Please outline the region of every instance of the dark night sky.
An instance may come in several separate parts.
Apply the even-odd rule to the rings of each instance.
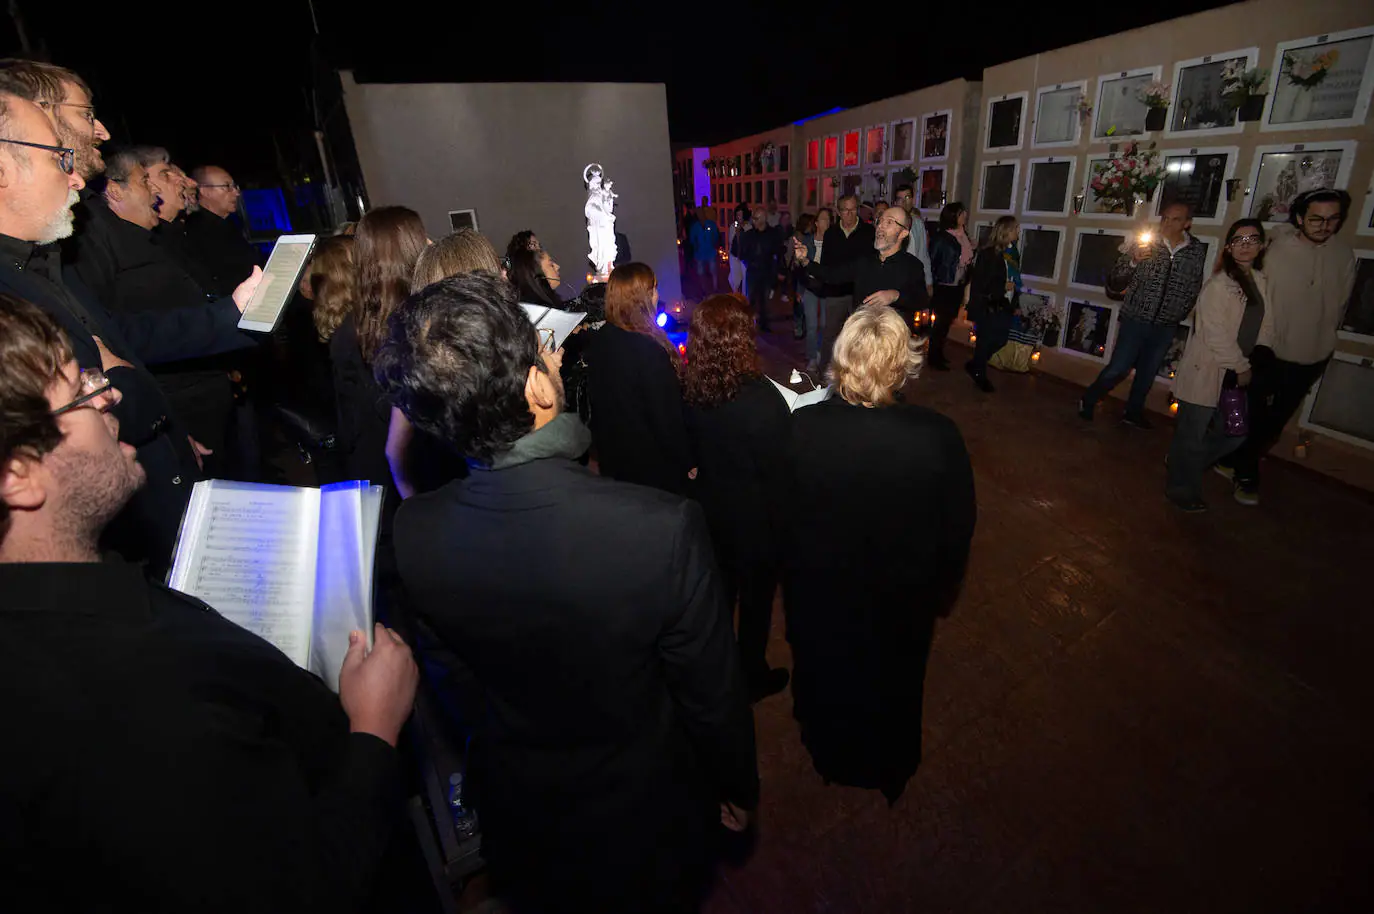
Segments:
[[[977,79],[985,66],[1224,4],[1215,0],[1160,0],[1151,4],[1082,3],[1021,4],[1012,12],[996,12],[992,3],[827,4],[850,11],[848,22],[805,14],[809,6],[777,2],[756,4],[694,0],[663,4],[638,3],[619,16],[605,4],[486,3],[435,4],[366,2],[364,14],[342,12],[341,0],[315,0],[320,52],[334,67],[353,67],[359,79],[383,81],[665,81],[673,141],[706,144],[767,129],[840,106],[849,107],[957,77]],[[246,0],[230,5],[147,2],[131,7],[103,5],[101,19],[82,20],[72,14],[83,7],[37,0],[19,0],[32,44],[45,44],[52,60],[80,71],[96,88],[99,115],[117,139],[165,145],[186,166],[213,158],[243,177],[273,181],[278,152],[289,162],[308,156],[310,61],[314,37],[308,0]],[[4,22],[0,43],[18,51],[13,24]],[[384,23],[383,9],[406,17]]]

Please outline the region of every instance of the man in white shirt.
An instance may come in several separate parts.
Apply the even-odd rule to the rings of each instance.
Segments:
[[[904,184],[897,187],[895,191],[896,203],[908,214],[910,225],[910,232],[907,242],[907,251],[921,261],[925,270],[928,297],[933,295],[933,275],[931,267],[928,237],[926,227],[919,211],[914,210],[914,191],[912,185]]]

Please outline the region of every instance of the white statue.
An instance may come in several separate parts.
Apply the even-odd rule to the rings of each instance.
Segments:
[[[605,181],[603,186],[604,173],[600,164],[590,163],[584,170],[584,182],[587,186],[588,195],[584,210],[587,223],[590,251],[589,256],[596,278],[603,280],[609,276],[617,255],[614,228],[614,201],[617,195],[613,191],[613,182]]]

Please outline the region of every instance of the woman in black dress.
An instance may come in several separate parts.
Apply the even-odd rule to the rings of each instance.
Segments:
[[[852,314],[837,339],[830,368],[832,398],[793,414],[789,457],[793,468],[784,579],[787,636],[793,651],[794,712],[817,771],[827,781],[880,790],[894,803],[919,765],[924,671],[937,616],[949,608],[963,576],[976,514],[971,466],[961,435],[951,420],[927,408],[901,402],[896,395],[921,362],[902,317],[890,308],[865,307]]]
[[[722,294],[710,296],[692,312],[683,384],[689,431],[698,472],[693,493],[705,510],[725,586],[726,604],[732,614],[737,599],[739,607],[738,641],[740,661],[752,701],[784,690],[789,679],[786,669],[769,669],[765,656],[775,592],[778,584],[783,511],[786,497],[786,448],[790,414],[780,394],[760,370],[752,312],[743,297]]]
[[[679,383],[680,357],[655,319],[659,294],[653,269],[642,263],[630,263],[616,268],[607,283],[605,302],[606,322],[593,336],[583,353],[588,369],[588,394],[594,446],[602,475],[684,495],[692,466]]]

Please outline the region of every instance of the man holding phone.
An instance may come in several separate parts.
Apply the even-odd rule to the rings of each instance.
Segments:
[[[1095,405],[1134,369],[1135,375],[1121,422],[1145,430],[1152,426],[1144,414],[1145,400],[1174,338],[1177,327],[1191,313],[1201,289],[1207,248],[1188,233],[1192,222],[1191,207],[1180,201],[1163,205],[1157,232],[1143,231],[1126,242],[1106,282],[1108,296],[1124,300],[1116,345],[1110,361],[1078,402],[1079,417],[1091,423]]]

